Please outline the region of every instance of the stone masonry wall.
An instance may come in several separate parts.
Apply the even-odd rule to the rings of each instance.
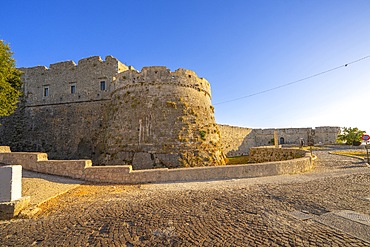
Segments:
[[[288,128],[286,129],[276,129],[278,134],[279,144],[295,144],[299,145],[301,137],[303,139],[305,144],[307,144],[312,129],[310,128]],[[258,129],[254,129],[256,141],[256,146],[272,145],[271,139],[272,140],[273,139],[274,131],[275,129]]]
[[[88,101],[109,98],[109,94],[115,87],[114,83],[117,73],[127,70],[132,68],[123,64],[111,56],[107,56],[104,61],[98,55],[80,60],[77,66],[73,61],[69,61],[52,64],[47,69],[44,65],[30,68],[20,68],[24,73],[22,77],[26,106],[36,106],[41,105]],[[104,82],[106,88],[101,88],[101,82]],[[74,92],[72,92],[72,86],[74,86]]]
[[[105,112],[108,107],[108,101],[104,100],[96,101],[39,106],[23,107],[22,111],[19,108],[15,114],[3,120],[3,128],[0,128],[0,142],[7,145],[11,146],[13,151],[22,151],[47,152],[52,159],[91,159],[97,163],[99,156],[103,153],[101,139],[101,131],[105,125]]]
[[[219,123],[218,127],[220,131],[221,135],[221,141],[223,148],[224,153],[229,157],[239,156],[243,155],[247,155],[249,152],[249,148],[255,146],[255,141],[253,137],[254,135],[252,128],[245,128],[226,125],[220,125]]]
[[[300,158],[304,157],[307,153],[308,152],[303,150],[297,149],[279,148],[269,147],[254,147],[250,149],[250,162],[260,163],[265,162],[288,160]]]
[[[249,154],[249,149],[253,147],[272,145],[272,141],[274,137],[274,129],[254,129],[223,125],[218,125],[220,130],[222,143],[225,154],[230,157]],[[304,145],[308,145],[309,141],[313,140],[315,145],[322,144],[335,144],[337,136],[340,132],[340,127],[317,127],[315,128],[294,128],[276,129],[278,133],[279,144],[288,145],[299,145],[302,138],[304,142]]]
[[[116,83],[117,88],[112,94],[112,99],[108,116],[107,134],[105,138],[107,142],[106,148],[109,158],[103,163],[108,164],[122,164],[122,160],[127,164],[132,164],[134,169],[142,169],[156,167],[187,167],[202,166],[225,165],[224,156],[221,150],[219,130],[215,122],[211,98],[210,85],[204,78],[200,78],[192,71],[181,69],[172,72],[165,67],[144,67],[141,72],[129,70],[118,75]]]
[[[341,131],[340,127],[331,127],[325,126],[327,127],[316,127],[314,130],[315,134],[314,139],[315,143],[330,144],[334,144],[336,141],[337,136],[341,133]]]
[[[118,73],[127,70],[134,69],[123,64],[111,56],[107,56],[104,62],[99,56],[80,59],[77,66],[73,61],[69,61],[51,64],[49,69],[43,66],[20,69],[24,72],[22,76],[24,97],[13,115],[0,119],[0,144],[9,145],[14,151],[34,151],[47,152],[52,159],[59,159],[89,158],[97,163],[104,154],[101,141],[102,130],[106,124],[105,119],[111,92],[115,87],[114,83]]]
[[[15,114],[0,119],[0,145],[9,145],[14,151],[34,151],[47,152],[52,159],[90,159],[96,164],[112,165],[129,164],[135,169],[170,167],[183,167],[225,165],[224,152],[229,156],[247,155],[250,147],[270,145],[274,129],[253,129],[215,124],[214,109],[211,103],[211,92],[210,85],[204,78],[200,78],[191,70],[179,69],[173,72],[162,66],[145,67],[139,72],[130,66],[126,66],[111,56],[107,56],[104,61],[99,56],[79,60],[77,65],[72,61],[51,64],[49,69],[43,66],[23,68],[24,96]],[[306,145],[312,138],[316,143],[333,144],[341,129],[337,127],[319,127],[315,129],[305,128],[278,129],[279,139],[286,144],[298,144],[301,137]]]
[[[104,62],[100,57],[92,57],[80,60],[77,65],[71,61],[51,64],[49,68],[41,66],[30,68],[23,68],[24,97],[15,114],[0,120],[0,144],[9,145],[16,151],[34,151],[47,152],[52,159],[91,159],[96,164],[109,165],[131,164],[136,169],[159,167],[183,167],[225,165],[225,158],[221,148],[219,131],[214,119],[210,85],[204,78],[199,78],[193,71],[181,69],[172,72],[165,67],[157,66],[145,67],[139,72],[121,63],[111,56],[107,56]]]
[[[315,144],[335,144],[337,137],[340,132],[340,127],[317,127],[315,128],[292,128],[276,129],[278,133],[279,144],[286,144],[299,145],[302,138],[304,142],[304,145],[308,145],[311,139]],[[272,145],[271,141],[273,138],[273,134],[275,129],[253,129],[254,133],[255,131],[256,146]]]
[[[245,178],[300,173],[312,170],[314,162],[308,153],[305,157],[291,160],[254,164],[209,167],[181,168],[170,169],[166,168],[134,171],[132,167],[127,165],[121,166],[92,166],[91,160],[49,160],[46,153],[5,152],[0,152],[0,162],[8,165],[17,164],[21,164],[24,169],[39,172],[76,178],[94,182],[104,182],[130,184],[151,183],[161,183],[179,181],[201,181],[227,179]]]

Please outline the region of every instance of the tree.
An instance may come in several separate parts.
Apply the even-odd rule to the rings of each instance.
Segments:
[[[15,67],[15,61],[12,57],[12,53],[8,44],[5,44],[3,40],[0,40],[0,116],[8,116],[12,114],[16,109],[16,105],[19,101],[19,97],[22,95],[21,91],[22,83],[20,77],[22,72]]]
[[[344,143],[348,145],[351,145],[360,144],[362,140],[361,138],[365,131],[359,130],[356,126],[355,128],[347,127],[349,128],[346,127],[342,128],[342,133],[338,135],[337,140],[338,143]]]

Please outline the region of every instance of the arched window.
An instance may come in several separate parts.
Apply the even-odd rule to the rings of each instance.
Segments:
[[[281,137],[280,138],[279,144],[284,144],[284,139],[285,138]]]

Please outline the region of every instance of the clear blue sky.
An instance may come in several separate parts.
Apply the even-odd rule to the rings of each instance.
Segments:
[[[43,65],[69,60],[77,61],[82,58],[97,55],[103,56],[112,55],[121,61],[140,70],[143,66],[164,65],[174,71],[179,67],[194,70],[200,77],[204,77],[211,83],[217,123],[259,128],[276,127],[306,127],[323,126],[358,127],[370,133],[370,58],[357,62],[322,75],[265,93],[222,104],[217,104],[256,93],[320,73],[370,55],[370,0],[364,0],[219,0],[130,0],[83,1],[79,0],[48,1],[34,0],[3,0],[0,18],[0,38],[10,44],[19,68]]]

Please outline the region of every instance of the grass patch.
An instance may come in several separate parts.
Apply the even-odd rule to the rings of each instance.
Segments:
[[[201,130],[200,132],[199,130],[200,135],[202,140],[206,140],[206,136],[205,138],[206,135],[206,131]]]
[[[299,149],[303,150],[308,151],[310,150],[310,146],[305,146],[301,148],[298,146],[293,146],[291,147],[287,147],[285,148]],[[327,147],[312,146],[312,150],[327,150]]]
[[[367,156],[365,149],[364,151],[340,151],[332,152],[333,154],[344,155],[348,156],[352,156],[360,158],[366,158]]]
[[[249,156],[245,155],[243,156],[230,157],[226,158],[228,159],[226,164],[229,165],[246,164],[251,162],[248,160],[250,160]]]

